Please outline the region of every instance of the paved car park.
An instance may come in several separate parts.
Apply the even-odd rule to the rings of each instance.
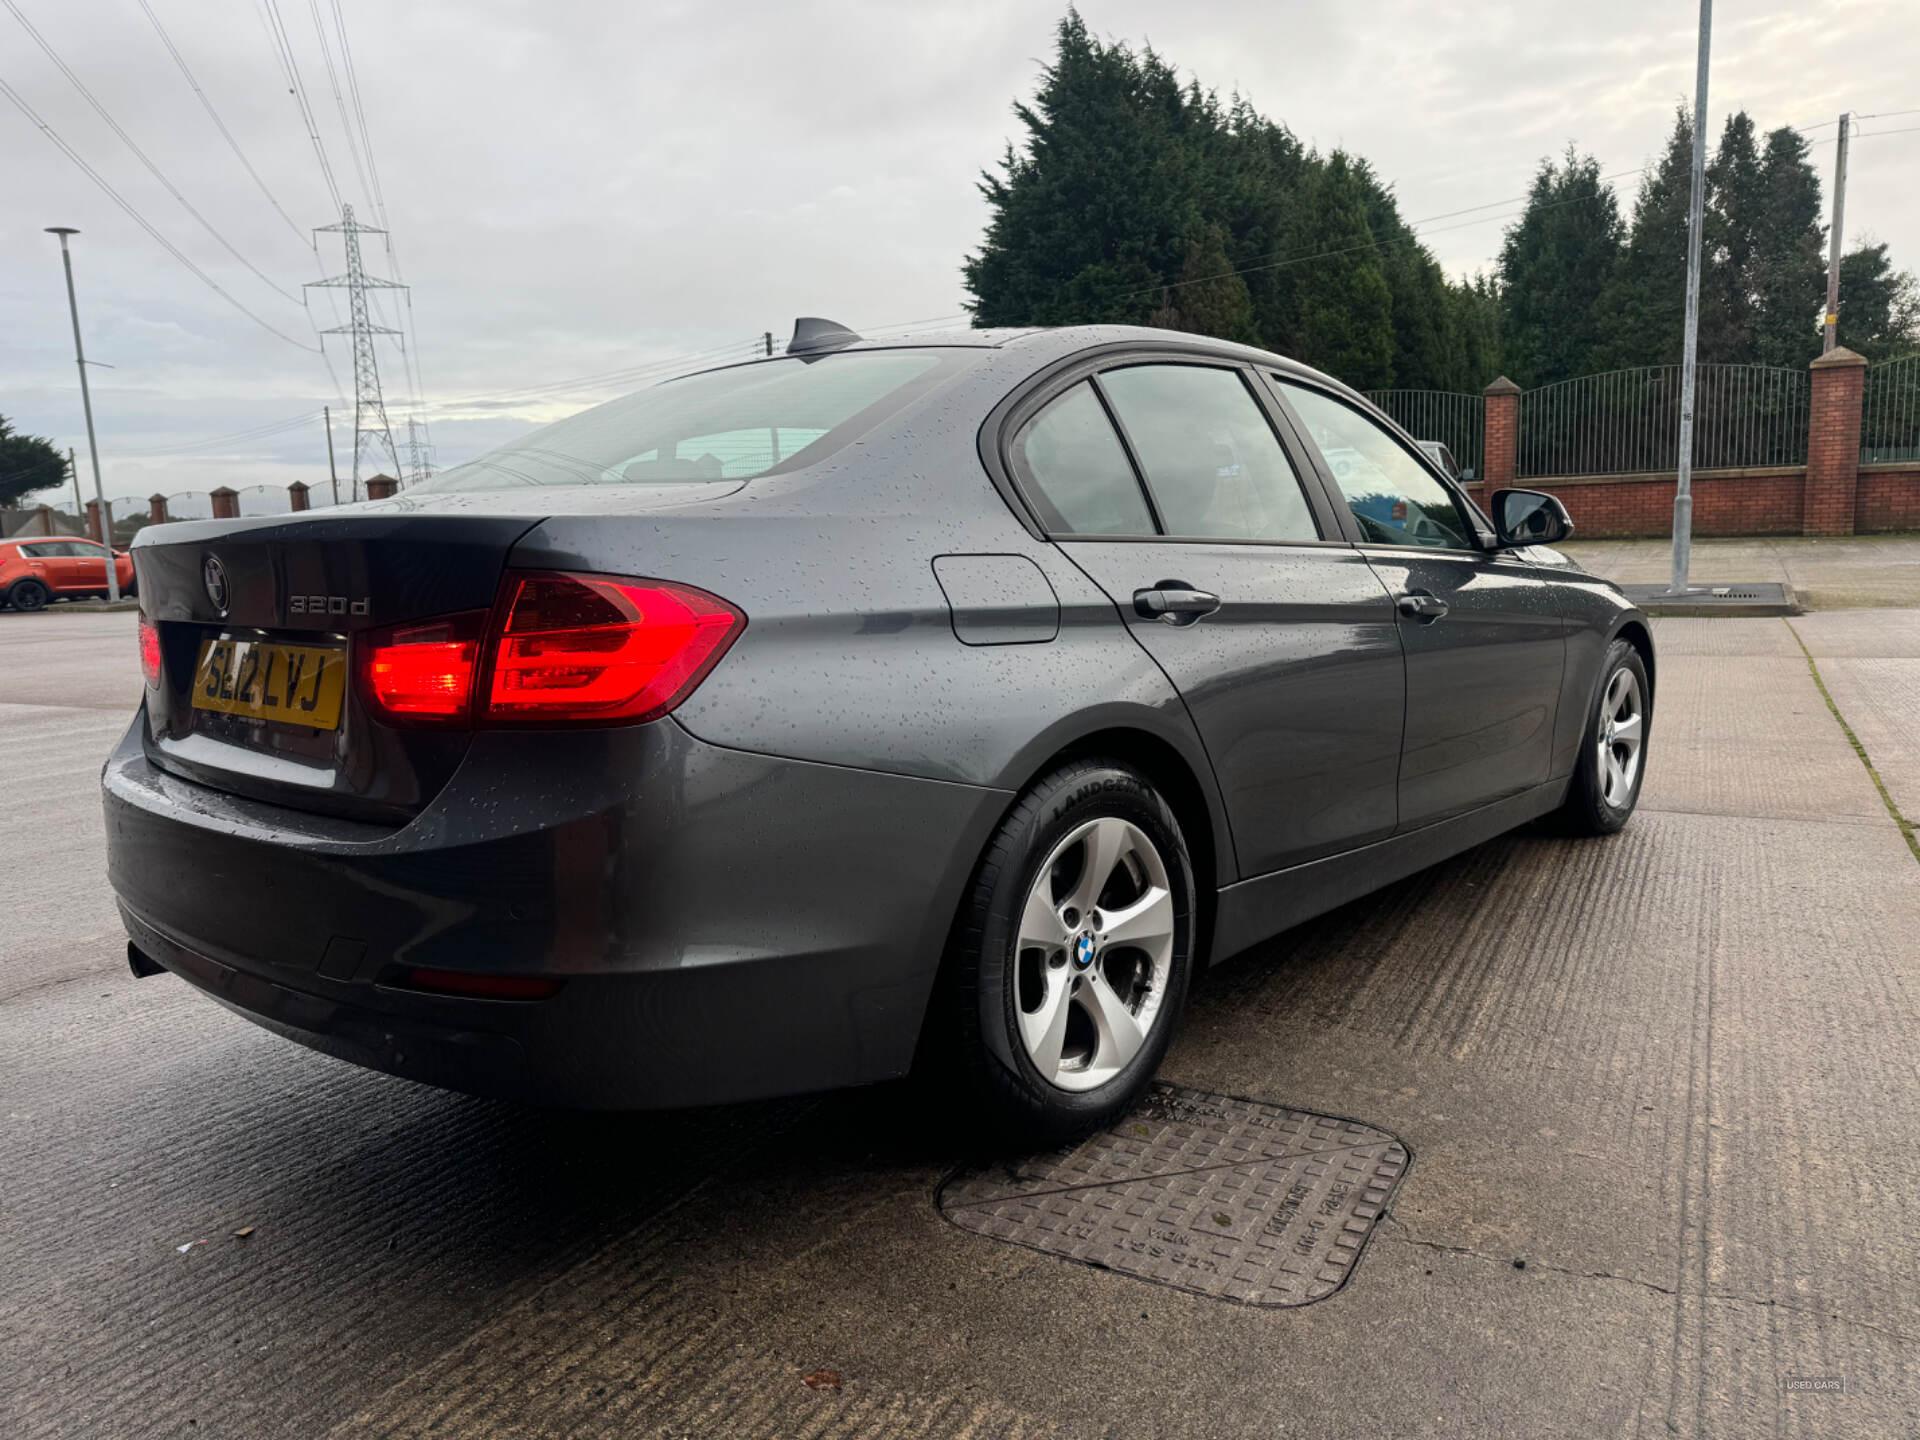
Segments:
[[[97,770],[138,694],[131,614],[0,615],[0,763],[8,900],[0,953],[0,1435],[606,1435],[1887,1435],[1920,1433],[1920,860],[1894,815],[1920,816],[1920,609],[1853,608],[1776,620],[1657,620],[1660,667],[1648,782],[1634,823],[1608,841],[1510,835],[1281,937],[1207,976],[1162,1075],[1176,1087],[1353,1121],[1404,1146],[1406,1167],[1346,1284],[1295,1308],[1259,1308],[1043,1254],[943,1215],[935,1194],[958,1166],[979,1175],[950,1115],[893,1090],[693,1114],[593,1117],[535,1111],[428,1090],[319,1057],[227,1014],[171,977],[131,979],[104,878]]]

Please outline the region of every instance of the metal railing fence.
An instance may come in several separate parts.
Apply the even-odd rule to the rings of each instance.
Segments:
[[[1867,368],[1863,399],[1860,463],[1920,461],[1920,352],[1900,359]]]
[[[1484,456],[1485,400],[1481,394],[1430,390],[1380,390],[1365,393],[1366,398],[1419,440],[1438,440],[1447,446],[1466,479],[1472,480],[1481,477]]]
[[[181,492],[165,496],[167,517],[171,520],[202,520],[214,518],[210,493],[203,492]]]
[[[1521,399],[1517,473],[1526,478],[1673,471],[1677,465],[1681,366],[1661,366],[1627,369],[1577,378],[1527,391]],[[1693,466],[1696,470],[1805,465],[1811,392],[1809,371],[1747,365],[1711,364],[1696,366]]]

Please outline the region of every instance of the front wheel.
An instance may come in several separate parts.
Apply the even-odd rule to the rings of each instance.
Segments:
[[[1187,846],[1176,816],[1151,783],[1135,769],[1113,760],[1070,762],[1034,783],[1002,823],[980,864],[955,933],[951,1006],[958,1023],[961,1070],[1005,1137],[1036,1144],[1057,1143],[1118,1119],[1148,1084],[1166,1052],[1184,1008],[1195,949],[1195,879]]]
[[[1586,734],[1564,804],[1551,819],[1562,834],[1597,835],[1616,833],[1626,824],[1636,806],[1644,775],[1652,693],[1645,665],[1637,649],[1625,640],[1615,640],[1609,646]]]

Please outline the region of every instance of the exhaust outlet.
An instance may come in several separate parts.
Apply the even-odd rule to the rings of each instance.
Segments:
[[[142,978],[166,973],[165,967],[150,958],[129,940],[127,947],[127,956],[129,968],[134,977]]]

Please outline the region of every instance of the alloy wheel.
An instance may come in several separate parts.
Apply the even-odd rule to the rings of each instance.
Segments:
[[[1043,1079],[1062,1090],[1085,1092],[1114,1079],[1144,1046],[1159,1015],[1174,950],[1176,913],[1165,860],[1145,831],[1128,821],[1109,815],[1083,823],[1061,840],[1040,868],[1023,907],[1015,948],[1015,997],[1019,1032],[1028,1056]]]
[[[1596,744],[1599,790],[1606,804],[1616,810],[1625,808],[1632,798],[1642,752],[1644,716],[1640,686],[1635,674],[1624,666],[1614,672],[1603,697],[1598,718]]]

